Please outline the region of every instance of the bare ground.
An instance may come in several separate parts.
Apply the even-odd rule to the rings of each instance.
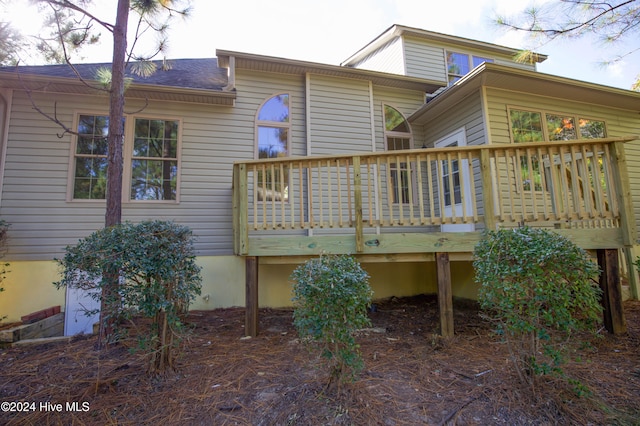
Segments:
[[[479,317],[475,303],[458,303],[455,307],[456,337],[447,340],[438,336],[437,301],[431,296],[420,297],[387,300],[377,303],[377,311],[370,313],[372,328],[359,333],[358,340],[366,366],[358,381],[337,391],[325,392],[326,377],[315,356],[300,343],[292,325],[291,310],[263,309],[260,313],[261,335],[252,339],[243,339],[244,310],[240,308],[191,313],[187,319],[192,331],[177,364],[177,371],[161,377],[149,377],[144,370],[144,359],[130,353],[126,343],[104,351],[94,351],[95,337],[79,338],[69,342],[0,350],[0,402],[27,402],[23,412],[0,412],[0,424],[17,425],[63,424],[68,425],[143,425],[160,424],[183,425],[445,425],[506,425],[587,424],[640,425],[640,302],[625,302],[628,335],[612,336],[605,334],[587,347],[574,351],[564,370],[573,383],[553,377],[542,377],[534,391],[522,385],[510,367],[507,349]]]

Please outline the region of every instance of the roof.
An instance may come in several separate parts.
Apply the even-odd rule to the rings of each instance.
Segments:
[[[455,106],[461,101],[484,86],[548,97],[570,99],[578,102],[601,105],[613,108],[629,110],[640,112],[640,93],[628,90],[605,86],[534,71],[527,70],[491,63],[483,63],[423,106],[407,119],[411,122],[417,124],[426,124],[435,120]]]
[[[216,58],[206,59],[178,59],[166,61],[153,61],[157,67],[156,71],[148,76],[140,76],[133,72],[134,63],[127,66],[126,77],[131,78],[132,82],[127,91],[127,96],[153,99],[222,104],[227,104],[231,98],[235,98],[235,94],[227,92],[226,87],[228,83],[227,70],[219,67]],[[0,87],[5,87],[19,89],[23,88],[53,92],[92,93],[100,88],[96,81],[97,71],[102,68],[110,68],[111,64],[107,63],[75,64],[74,69],[68,65],[55,65],[0,67]],[[82,83],[78,78],[79,74],[88,84]]]
[[[342,66],[353,66],[365,57],[396,37],[407,36],[456,45],[472,49],[478,49],[512,57],[522,50],[466,38],[399,25],[395,24],[390,27],[364,47],[341,63]],[[536,53],[534,56],[537,62],[542,62],[547,59],[547,55]]]
[[[235,63],[235,68],[267,72],[303,75],[309,73],[370,81],[374,84],[401,89],[417,90],[430,93],[442,87],[445,84],[441,81],[361,69],[311,62],[232,51],[217,50],[216,54],[221,66],[228,66],[232,57]]]

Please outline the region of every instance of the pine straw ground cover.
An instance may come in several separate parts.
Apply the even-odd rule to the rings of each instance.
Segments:
[[[0,413],[0,424],[21,425],[63,424],[68,425],[133,425],[156,424],[187,425],[375,425],[456,424],[460,425],[519,424],[640,424],[640,302],[625,302],[625,311],[629,332],[625,337],[606,336],[575,355],[581,362],[572,361],[564,370],[583,385],[583,396],[578,396],[572,387],[557,379],[545,377],[533,394],[521,386],[509,368],[507,350],[479,317],[475,304],[465,303],[455,305],[456,337],[449,339],[438,338],[437,303],[433,297],[422,296],[408,299],[391,299],[377,304],[377,311],[371,313],[373,328],[361,331],[358,338],[366,365],[359,381],[343,388],[340,393],[324,391],[324,373],[314,367],[318,361],[300,343],[292,326],[291,310],[260,310],[261,335],[253,339],[243,339],[244,309],[230,309],[191,313],[188,320],[193,331],[184,348],[177,372],[161,377],[149,377],[144,373],[143,360],[129,354],[126,344],[102,352],[94,351],[95,337],[77,339],[71,342],[0,350],[0,401],[35,402],[38,406],[34,412]],[[62,412],[40,411],[39,403],[62,404]],[[88,411],[67,411],[66,402],[78,402],[80,410],[88,406]]]

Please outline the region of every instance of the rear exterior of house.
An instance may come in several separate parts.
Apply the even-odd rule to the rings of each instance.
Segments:
[[[298,262],[322,252],[326,241],[330,251],[357,253],[371,275],[376,298],[437,292],[436,249],[421,249],[425,236],[464,241],[451,251],[452,295],[473,298],[476,291],[469,253],[485,226],[516,226],[527,218],[490,213],[506,204],[523,211],[548,195],[538,181],[552,169],[513,167],[510,175],[499,178],[502,169],[496,156],[494,172],[482,171],[480,150],[467,157],[438,158],[432,171],[422,154],[447,147],[515,146],[519,142],[554,141],[548,123],[569,118],[575,128],[599,128],[599,133],[577,132],[566,139],[597,139],[612,146],[614,138],[622,138],[628,172],[623,176],[626,202],[614,206],[611,191],[593,193],[602,211],[612,212],[604,235],[612,241],[588,248],[627,248],[626,261],[635,255],[640,206],[640,180],[640,142],[626,137],[640,134],[639,94],[535,73],[535,65],[513,62],[515,50],[485,43],[395,25],[340,66],[320,64],[218,50],[216,60],[177,60],[146,80],[136,77],[126,96],[123,220],[168,219],[190,226],[197,238],[198,261],[203,267],[203,290],[192,310],[246,305],[247,259],[252,259],[260,279],[260,292],[250,296],[261,306],[284,306],[290,304],[290,273]],[[20,78],[10,69],[0,73],[2,147],[0,217],[11,224],[7,260],[12,264],[0,300],[0,312],[10,320],[53,305],[65,305],[65,295],[50,284],[58,278],[54,259],[63,256],[64,248],[100,228],[104,221],[104,117],[108,115],[107,98],[76,83],[75,79],[50,66],[24,69]],[[519,129],[515,117],[540,118],[539,133],[526,140],[513,140]],[[498,190],[495,203],[487,203],[482,178],[493,174],[493,180],[510,178],[509,189]],[[263,166],[290,158],[318,158],[348,173],[331,180],[331,171],[320,162]],[[551,228],[575,228],[573,215],[542,219]],[[72,135],[34,109],[34,105],[71,129],[83,135]],[[360,199],[345,196],[360,184]],[[419,243],[412,250],[406,235],[417,236]],[[590,154],[582,147],[583,159],[606,150],[598,147]],[[360,168],[349,162],[363,153]],[[353,199],[360,203],[360,210],[348,205]],[[625,211],[632,219],[620,226]],[[622,242],[624,233],[633,235],[632,241]],[[384,172],[384,178],[368,178]],[[558,207],[549,200],[550,210]],[[627,270],[631,282],[636,277]]]

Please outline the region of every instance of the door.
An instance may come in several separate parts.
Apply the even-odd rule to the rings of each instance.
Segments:
[[[466,215],[470,217],[473,213],[471,200],[472,195],[470,191],[470,178],[468,160],[464,159],[460,163],[456,160],[449,162],[441,162],[440,166],[441,178],[439,181],[439,191],[443,191],[445,200],[444,211],[444,217],[463,217],[462,195],[467,200],[466,205]],[[440,148],[460,146],[466,146],[466,133],[464,127],[436,141],[435,147]],[[441,225],[441,232],[470,232],[475,230],[475,223],[467,223],[465,224],[445,224]]]
[[[71,336],[79,334],[93,334],[93,324],[99,321],[99,312],[89,316],[85,315],[87,311],[99,310],[100,302],[92,297],[87,290],[75,289],[67,287],[66,292],[66,302],[65,315],[64,336]],[[100,291],[98,288],[94,291]]]

